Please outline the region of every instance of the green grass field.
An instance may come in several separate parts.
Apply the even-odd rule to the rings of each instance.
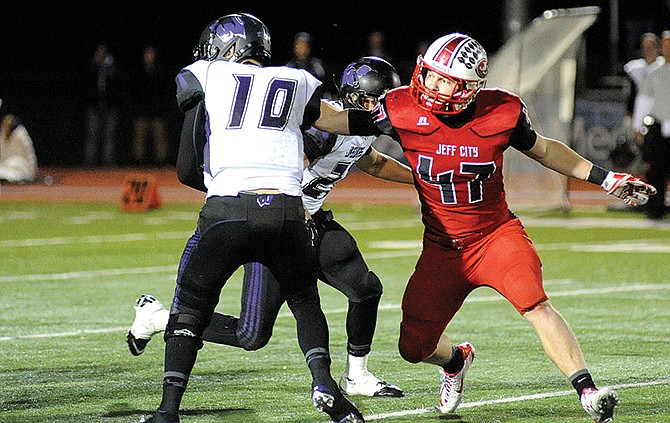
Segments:
[[[140,294],[151,293],[167,305],[172,297],[176,270],[182,248],[195,227],[199,205],[168,205],[147,213],[122,213],[116,204],[56,204],[0,203],[0,306],[0,422],[137,422],[142,414],[150,415],[160,402],[163,355],[163,339],[156,337],[141,357],[130,356],[125,343],[125,334],[134,317],[133,303]],[[577,211],[544,215],[519,212],[543,260],[546,288],[555,306],[571,324],[578,337],[597,383],[617,387],[621,400],[616,422],[670,422],[670,223],[650,227],[640,213]],[[568,423],[589,421],[570,385],[546,357],[531,327],[493,291],[484,287],[472,294],[447,331],[454,341],[470,340],[477,349],[477,358],[468,374],[464,401],[455,414],[443,416],[435,409],[440,380],[435,366],[404,363],[397,351],[401,295],[420,251],[421,223],[413,206],[333,206],[337,220],[353,232],[370,267],[381,277],[385,287],[369,369],[379,376],[404,388],[407,397],[400,399],[351,397],[369,421],[402,422],[505,422]],[[310,377],[296,341],[294,321],[284,306],[269,345],[254,353],[208,343],[201,351],[183,403],[182,422],[327,422],[327,417],[310,406]],[[344,324],[346,301],[343,295],[320,282],[323,306],[330,324],[333,375],[338,380],[346,360]],[[219,310],[234,313],[239,310],[240,276],[238,272],[223,290]]]

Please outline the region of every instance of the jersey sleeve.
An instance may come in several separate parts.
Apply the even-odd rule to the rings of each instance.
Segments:
[[[307,95],[308,100],[305,106],[303,121],[301,128],[305,129],[310,127],[320,116],[320,102],[324,92],[324,87],[320,81],[307,71],[301,69],[304,75],[306,81]]]
[[[337,135],[327,133],[312,127],[305,131],[303,133],[304,152],[310,163],[318,157],[322,157],[331,152],[337,139]]]
[[[184,111],[190,109],[202,99],[204,95],[204,90],[199,80],[192,71],[191,67],[188,67],[181,70],[175,79],[176,85],[176,93],[177,103],[181,110]]]
[[[205,127],[205,114],[203,102],[199,102],[190,108],[185,110],[178,150],[176,165],[178,180],[183,184],[200,191],[206,192],[207,189],[204,183],[204,150],[206,142]]]
[[[531,149],[535,144],[537,135],[533,128],[527,112],[527,106],[521,101],[521,108],[517,122],[517,123],[510,136],[510,145],[519,150],[526,151]]]

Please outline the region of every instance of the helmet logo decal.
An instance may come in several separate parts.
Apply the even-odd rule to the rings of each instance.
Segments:
[[[475,71],[480,78],[485,78],[487,75],[489,70],[488,65],[488,61],[485,59],[480,61],[477,65],[475,69]]]
[[[362,65],[358,68],[354,67],[356,66],[351,66],[346,69],[345,70],[342,83],[350,85],[356,88],[359,88],[359,78],[367,74],[373,70],[369,65]]]
[[[471,39],[464,45],[463,45],[458,54],[457,60],[461,63],[468,69],[476,69],[477,74],[481,77],[485,77],[488,72],[487,62],[482,53],[482,47],[475,41]],[[483,71],[483,75],[479,74]]]
[[[227,22],[222,25],[217,22],[216,29],[215,27],[216,36],[221,39],[225,44],[236,37],[246,38],[245,28],[241,21],[236,20],[233,22]]]

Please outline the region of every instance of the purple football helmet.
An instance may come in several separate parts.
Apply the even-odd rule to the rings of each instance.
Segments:
[[[203,30],[198,45],[194,48],[193,55],[196,60],[206,60],[211,61],[220,60],[238,62],[249,58],[257,60],[264,66],[270,64],[271,54],[271,44],[269,31],[265,25],[254,16],[246,13],[225,15],[213,21]]]
[[[378,57],[370,56],[365,56],[349,64],[343,72],[339,89],[339,95],[345,108],[354,108],[365,109],[375,105],[380,97],[387,91],[393,88],[400,86],[400,78],[394,67],[387,61]]]

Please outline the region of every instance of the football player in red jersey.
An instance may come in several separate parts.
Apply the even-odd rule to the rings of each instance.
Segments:
[[[418,60],[410,85],[391,90],[381,100],[375,116],[365,115],[359,111],[336,112],[323,106],[316,126],[326,131],[359,134],[381,132],[390,135],[400,143],[413,170],[415,183],[420,199],[424,225],[423,250],[404,293],[399,348],[404,359],[413,363],[424,362],[438,365],[442,380],[439,407],[442,413],[454,412],[462,398],[464,377],[475,356],[475,349],[468,341],[454,346],[444,331],[469,294],[478,286],[489,286],[504,296],[535,329],[548,356],[576,389],[583,407],[596,422],[610,422],[619,398],[612,388],[595,386],[578,343],[569,325],[550,303],[543,286],[540,258],[520,221],[509,209],[505,197],[502,168],[504,150],[512,147],[560,174],[602,185],[607,192],[632,205],[644,204],[655,191],[653,187],[628,174],[615,173],[594,165],[561,142],[542,136],[533,130],[523,102],[518,96],[506,90],[485,88],[488,70],[486,50],[468,35],[453,33],[437,39]]]

